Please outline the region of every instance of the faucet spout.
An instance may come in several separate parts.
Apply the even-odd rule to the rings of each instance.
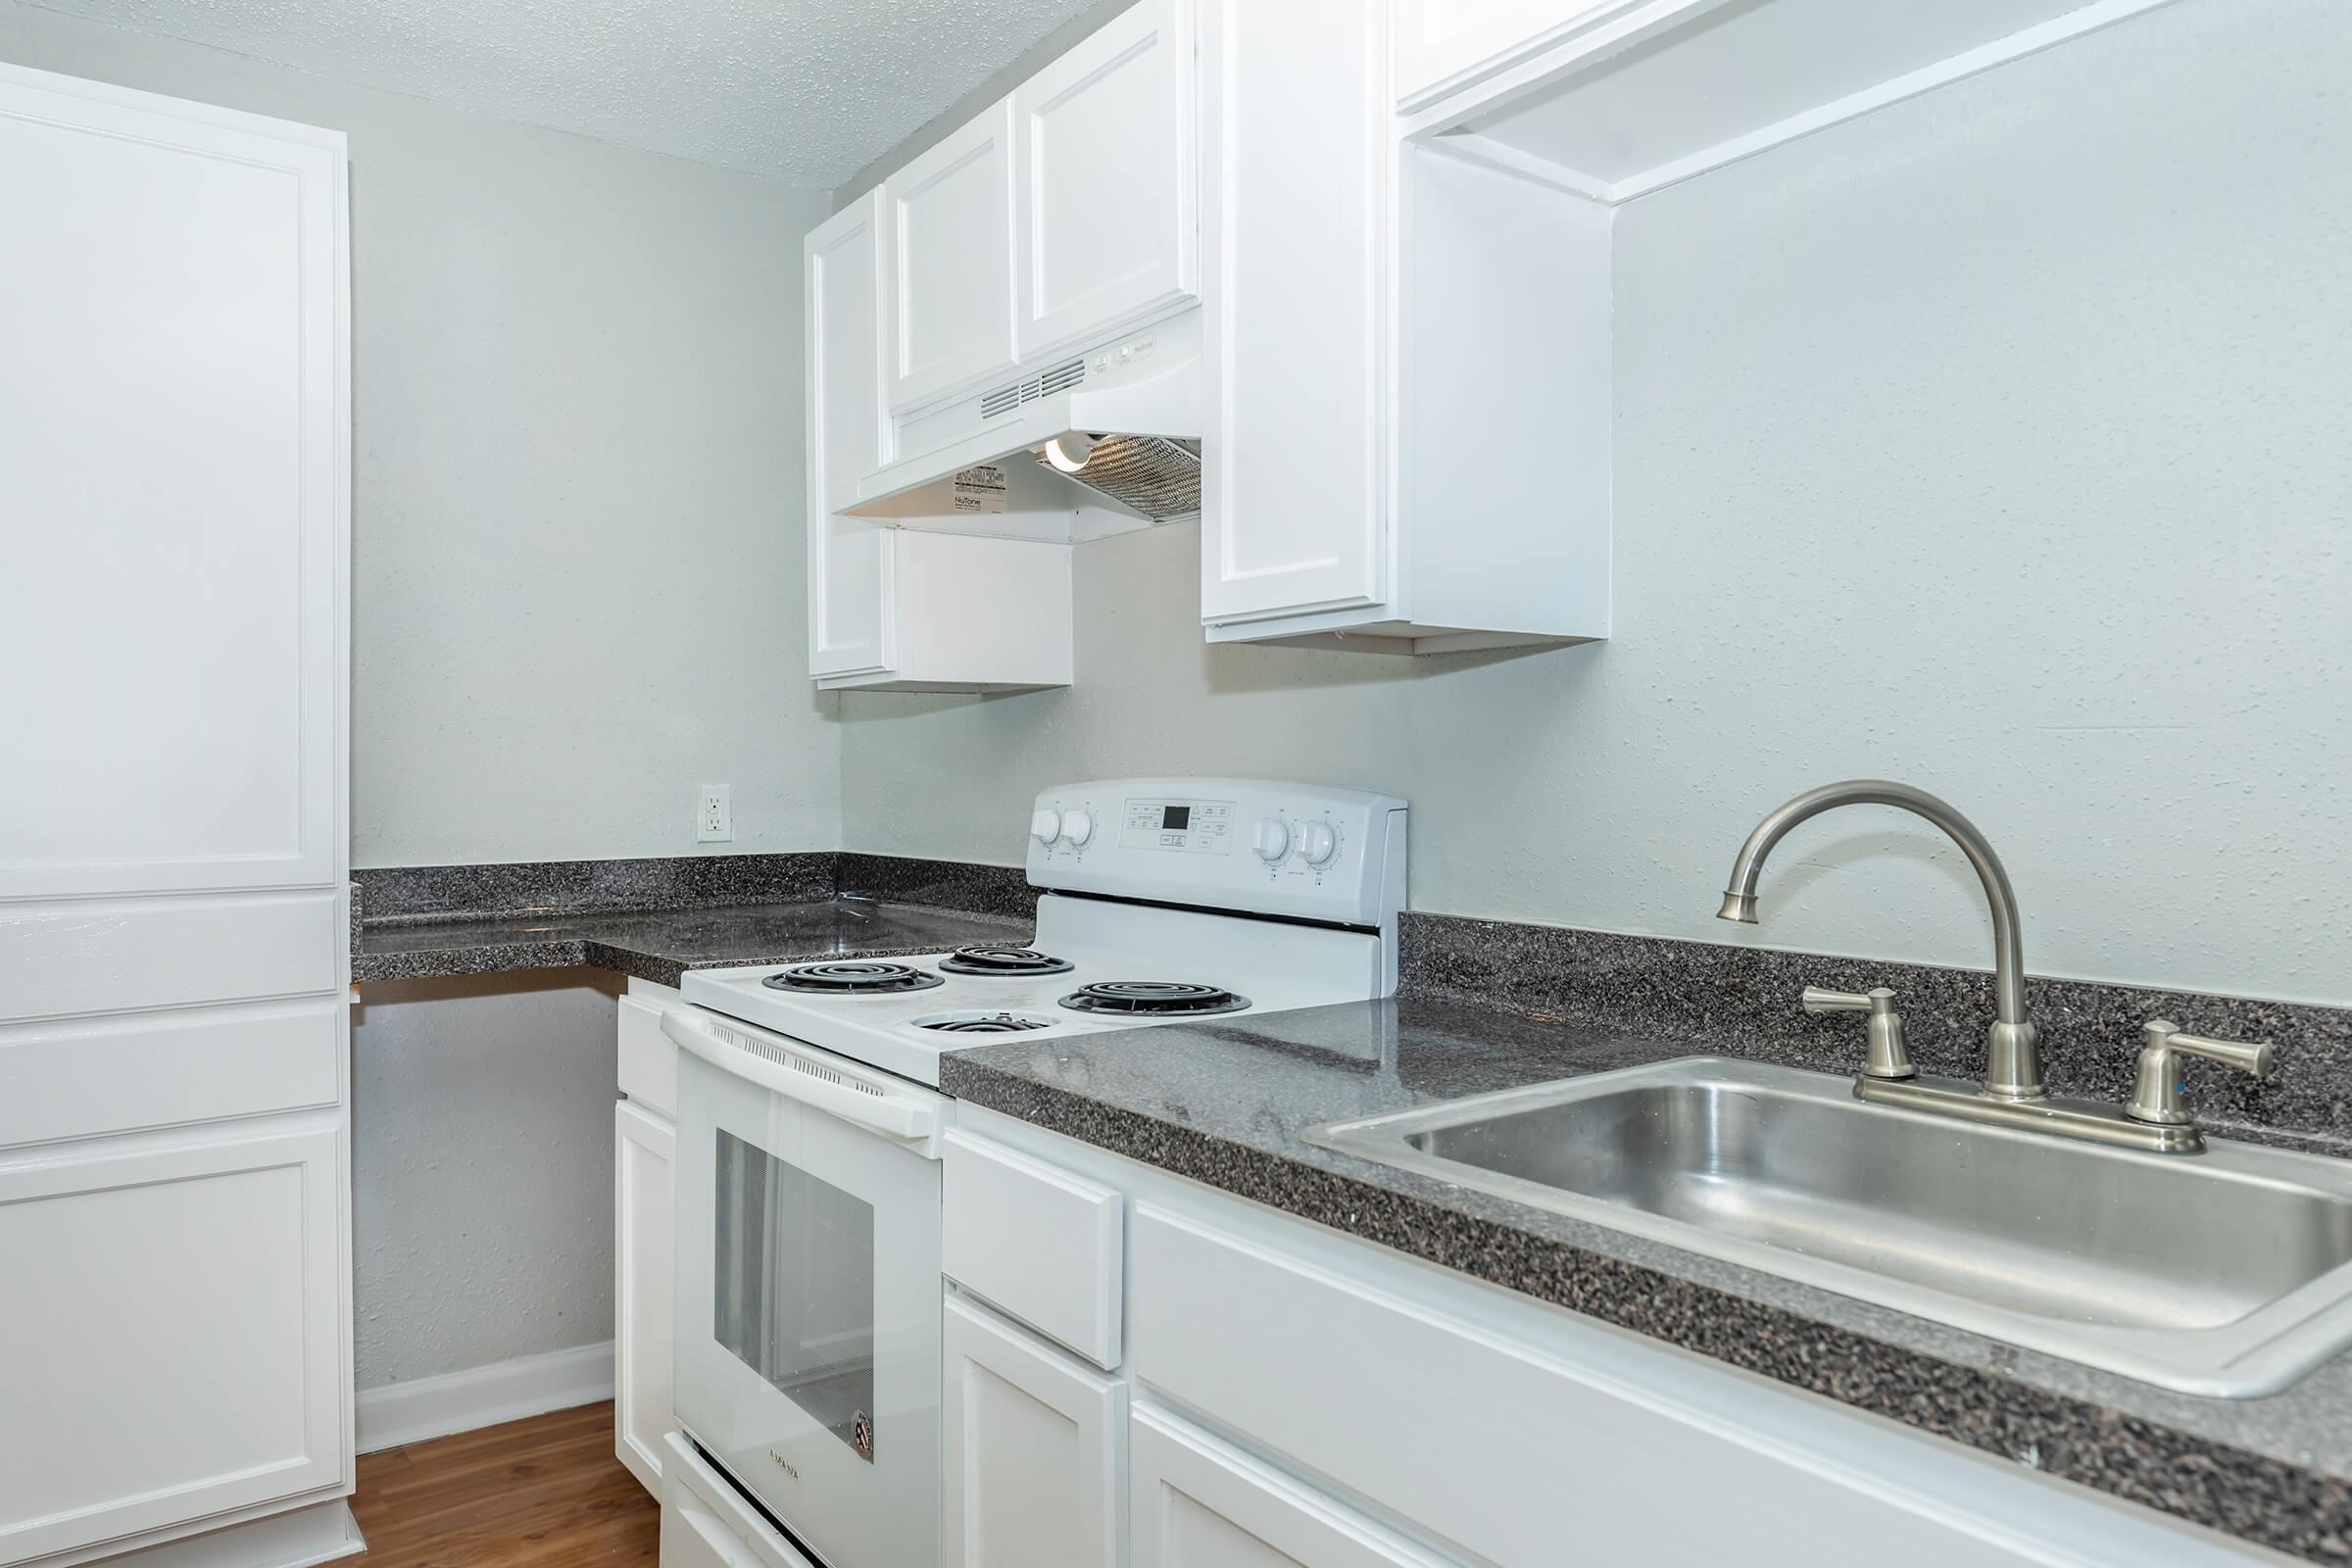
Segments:
[[[1969,819],[1941,799],[1909,785],[1886,780],[1847,780],[1805,791],[1769,813],[1750,834],[1736,858],[1718,918],[1756,924],[1756,891],[1764,861],[1781,839],[1795,826],[1830,809],[1852,805],[1885,805],[1908,810],[1939,829],[1958,846],[1980,877],[1991,914],[1994,941],[1995,1021],[1989,1031],[1985,1092],[2007,1099],[2034,1099],[2043,1095],[2035,1028],[2026,1017],[2023,985],[2022,938],[2015,895],[2001,861],[1986,839]]]

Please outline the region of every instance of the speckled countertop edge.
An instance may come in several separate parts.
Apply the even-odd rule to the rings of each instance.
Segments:
[[[1045,1081],[1029,1066],[1050,1050],[1065,1061],[1108,1062],[1106,1053],[1151,1051],[1163,1026],[1039,1045],[1015,1042],[956,1052],[942,1061],[941,1086],[957,1098],[1440,1265],[2276,1550],[2320,1563],[2352,1563],[2352,1478],[2257,1449],[2293,1447],[2292,1439],[2243,1446],[2153,1417],[2118,1393],[2146,1389],[2152,1405],[2180,1404],[2182,1397],[1635,1237],[1316,1148],[1259,1148],[1291,1142],[1281,1133],[1246,1140],[1196,1125],[1181,1102],[1161,1111],[1114,1102],[1116,1096]],[[2336,1422],[2335,1445],[2352,1452],[2345,1357],[2300,1385],[2299,1422]],[[2196,1400],[2222,1420],[2261,1421],[2252,1401]],[[1250,1026],[1182,1025],[1189,1035],[1249,1040]],[[1475,1028],[1481,1008],[1452,1001],[1442,1004],[1459,1024]],[[1493,1008],[1498,1026],[1523,1032],[1545,1024]],[[1231,1082],[1199,1088],[1202,1102],[1248,1091]],[[1656,1046],[1654,1058],[1692,1054],[1689,1041]],[[1261,1018],[1255,1029],[1278,1028],[1296,1014]],[[1606,1070],[1613,1060],[1556,1072]],[[1329,1120],[1361,1108],[1335,1103]]]
[[[933,952],[974,942],[1025,940],[1034,927],[1034,895],[1020,868],[837,852],[387,868],[357,872],[352,888],[352,979],[362,984],[588,965],[675,987],[688,969],[779,963],[818,957],[879,957]]]
[[[684,910],[451,922],[400,927],[369,926],[353,960],[353,978],[362,983],[428,979],[581,964],[675,987],[690,969],[774,964],[815,958],[879,957],[935,952],[982,941],[1025,941],[1031,928],[1024,922],[920,906],[839,899],[806,904],[716,906]],[[401,942],[399,947],[370,946],[370,939]],[[729,939],[713,944],[713,931]]]

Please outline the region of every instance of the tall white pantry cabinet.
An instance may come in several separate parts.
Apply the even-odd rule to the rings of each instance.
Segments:
[[[140,1565],[313,1563],[359,1549],[344,1500],[353,1481],[349,1200],[347,796],[349,452],[346,153],[342,134],[0,64],[0,1563],[60,1567],[138,1549]]]

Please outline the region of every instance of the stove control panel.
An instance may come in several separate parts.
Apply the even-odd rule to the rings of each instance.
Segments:
[[[1275,781],[1163,778],[1102,781],[1048,790],[1036,799],[1027,855],[1028,880],[1038,887],[1392,930],[1403,902],[1407,806],[1401,799],[1366,792]]]
[[[1236,841],[1237,824],[1233,815],[1234,802],[1187,798],[1129,799],[1125,802],[1119,840],[1121,848],[1166,852],[1224,855],[1230,853]]]

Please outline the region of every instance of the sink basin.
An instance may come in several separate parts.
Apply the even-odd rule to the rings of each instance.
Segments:
[[[2243,1397],[2278,1391],[2352,1341],[2352,1163],[2215,1139],[2197,1154],[2151,1154],[1858,1102],[1846,1078],[1724,1058],[1690,1057],[1313,1129],[1310,1142],[1717,1257],[2185,1393]]]

